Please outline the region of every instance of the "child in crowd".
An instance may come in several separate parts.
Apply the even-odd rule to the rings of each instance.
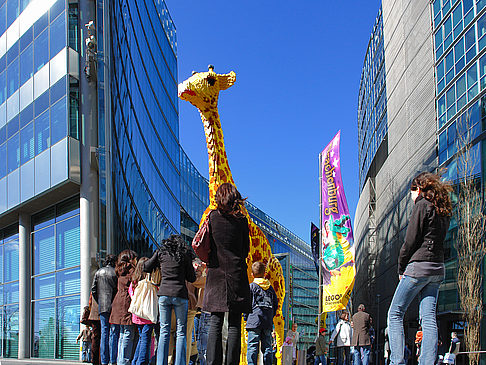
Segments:
[[[273,361],[272,341],[273,319],[277,311],[278,305],[278,300],[276,294],[269,281],[264,276],[266,267],[263,262],[254,262],[251,268],[254,280],[250,285],[250,289],[252,296],[252,313],[244,316],[247,322],[246,327],[248,334],[248,340],[247,361],[249,365],[257,365],[259,344],[261,343],[261,350],[263,354],[263,365],[271,365]]]
[[[326,338],[326,334],[327,330],[324,328],[319,329],[319,334],[316,340],[315,361],[314,365],[327,365],[327,361],[326,357],[328,353],[329,349],[328,342]]]
[[[91,362],[91,343],[92,331],[90,326],[86,324],[86,327],[81,331],[76,340],[77,344],[81,338],[82,341],[82,361],[85,362]]]

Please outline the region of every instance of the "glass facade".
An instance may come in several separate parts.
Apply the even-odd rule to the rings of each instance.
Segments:
[[[37,214],[32,217],[32,231],[31,235],[33,264],[32,269],[32,325],[33,331],[31,356],[36,358],[57,359],[79,359],[79,345],[75,342],[80,330],[80,233],[79,210],[79,197],[76,197]]]
[[[78,137],[78,118],[69,116],[76,111],[69,107],[71,102],[70,93],[76,83],[68,76],[68,42],[72,35],[68,35],[68,13],[66,0],[48,1],[30,0],[5,0],[0,6],[0,213],[8,210],[67,179],[67,136]]]
[[[456,157],[458,137],[469,129],[473,152],[480,160],[474,167],[473,175],[479,179],[484,187],[485,175],[483,163],[484,145],[485,141],[482,135],[486,124],[486,1],[460,0],[462,1],[436,0],[432,4],[436,82],[436,102],[438,141],[438,158],[440,167],[447,167],[446,178],[451,181],[457,181],[458,169]],[[446,313],[456,312],[460,313],[460,302],[457,289],[457,253],[454,246],[457,235],[457,221],[453,218],[445,241],[446,279],[440,289],[438,305],[439,312],[444,314],[444,319],[448,322],[458,319],[453,317],[446,319]]]
[[[2,330],[0,332],[0,357],[11,358],[17,358],[18,350],[19,322],[18,313],[19,291],[19,245],[18,226],[14,225],[0,231],[0,321]]]
[[[358,101],[358,150],[359,176],[360,192],[366,180],[371,165],[379,148],[386,137],[388,129],[386,108],[387,102],[386,92],[385,67],[385,58],[383,36],[383,25],[382,12],[380,7],[373,30],[371,34],[365,58],[361,77]]]
[[[114,248],[116,252],[129,245],[140,253],[152,252],[155,245],[170,234],[180,232],[180,149],[178,138],[177,59],[170,39],[164,30],[169,19],[168,14],[163,12],[160,4],[151,0],[138,1],[132,0],[116,0],[111,3],[111,34],[113,69],[111,88],[112,93],[113,153],[112,164],[115,207],[118,227],[114,230],[117,234],[115,241],[119,246]]]

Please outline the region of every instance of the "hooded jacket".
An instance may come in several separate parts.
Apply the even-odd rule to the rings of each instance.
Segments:
[[[248,330],[255,329],[271,330],[273,325],[273,320],[278,308],[278,300],[275,292],[268,279],[260,278],[255,278],[253,282],[250,285],[250,291],[252,295],[252,313],[245,316],[247,321],[246,327]]]

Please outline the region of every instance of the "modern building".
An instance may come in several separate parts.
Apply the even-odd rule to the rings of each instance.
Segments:
[[[485,174],[483,156],[486,83],[486,36],[486,5],[485,1],[459,0],[421,0],[400,3],[388,0],[383,0],[369,41],[362,72],[358,103],[359,160],[360,195],[357,208],[354,231],[356,239],[357,275],[352,304],[366,303],[380,332],[379,342],[383,345],[383,332],[386,325],[386,315],[398,280],[397,267],[398,252],[403,241],[412,207],[409,191],[411,179],[419,172],[447,168],[446,178],[453,182],[457,179],[456,142],[458,134],[469,128],[472,132],[473,147],[480,159],[474,173],[484,187]],[[447,342],[452,329],[462,333],[464,327],[457,289],[457,254],[454,248],[457,225],[453,218],[446,242],[446,279],[440,290],[438,308],[439,327],[442,338]],[[418,326],[418,309],[415,301],[404,319],[407,337],[412,339]]]
[[[117,253],[128,246],[143,256],[152,253],[162,239],[173,233],[182,233],[188,241],[193,237],[202,213],[209,201],[207,182],[195,168],[180,146],[177,89],[177,47],[175,27],[163,0],[0,0],[0,358],[79,359],[79,346],[75,341],[78,334],[81,308],[88,304],[92,276],[106,253]],[[273,227],[275,238],[292,248],[289,263],[305,262],[310,247],[279,225]]]

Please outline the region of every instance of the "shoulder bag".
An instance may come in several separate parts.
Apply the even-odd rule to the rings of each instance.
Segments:
[[[153,323],[157,323],[158,309],[157,288],[155,284],[151,282],[149,273],[144,280],[139,281],[133,295],[130,306],[128,310],[130,313],[134,314],[139,317],[150,321]]]
[[[205,263],[209,263],[210,243],[210,225],[209,218],[212,211],[206,216],[204,221],[195,236],[192,242],[192,247],[199,258]]]

